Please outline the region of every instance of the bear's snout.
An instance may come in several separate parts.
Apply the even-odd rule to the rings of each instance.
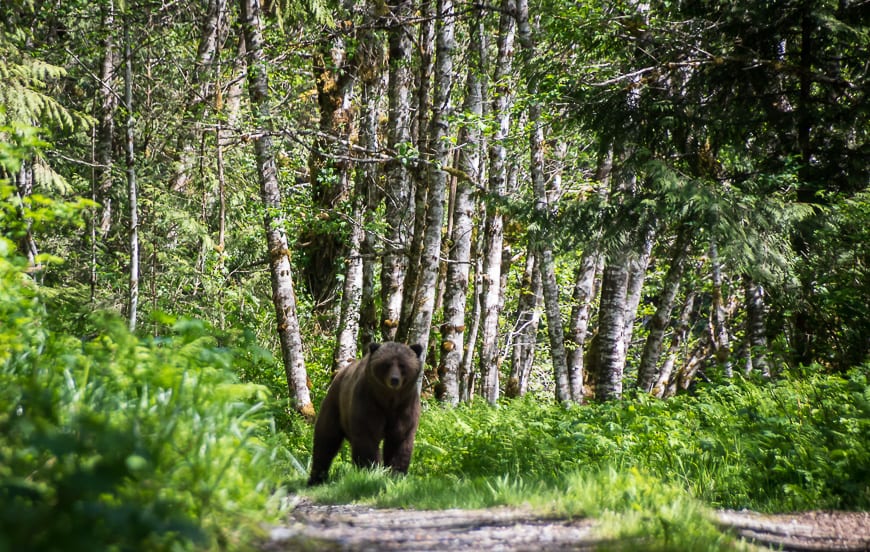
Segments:
[[[403,379],[401,371],[398,366],[393,365],[390,368],[387,374],[386,373],[385,384],[392,389],[399,389],[403,383]]]

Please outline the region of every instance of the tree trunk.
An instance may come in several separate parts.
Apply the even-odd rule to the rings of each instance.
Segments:
[[[25,220],[25,232],[19,245],[26,255],[31,272],[42,270],[43,266],[37,264],[39,255],[38,248],[32,233],[32,220],[26,219],[22,204],[23,201],[31,196],[33,191],[33,163],[29,160],[23,160],[17,174],[12,175],[16,188],[16,192],[18,196],[18,206],[16,206],[16,210],[21,218]],[[0,176],[5,171],[0,168]]]
[[[135,166],[134,131],[135,120],[133,115],[132,94],[132,47],[130,42],[129,23],[130,13],[126,12],[124,18],[125,65],[124,86],[125,108],[127,112],[126,129],[126,169],[130,215],[129,225],[130,255],[129,289],[127,310],[129,329],[134,332],[137,327],[139,287],[139,257],[137,184]]]
[[[513,331],[514,337],[512,351],[510,376],[506,387],[505,396],[513,398],[522,396],[526,393],[528,386],[528,380],[534,358],[537,331],[540,321],[540,304],[542,300],[542,285],[540,272],[536,266],[534,251],[530,249],[526,255],[526,264],[520,289],[517,310],[516,323]]]
[[[677,295],[680,285],[686,260],[689,252],[688,247],[690,242],[689,231],[686,227],[680,227],[671,250],[669,267],[662,285],[662,290],[658,300],[656,311],[650,322],[649,334],[645,343],[638,371],[638,388],[648,393],[652,391],[657,382],[659,374],[658,364],[662,351],[665,333]]]
[[[263,50],[259,0],[240,0],[240,11],[247,49],[247,67],[249,92],[256,129],[254,148],[264,212],[264,224],[266,235],[272,287],[278,330],[290,395],[296,409],[307,419],[313,419],[314,411],[307,384],[300,330],[297,314],[290,259],[290,253],[284,227],[281,194],[271,139],[272,127],[271,110],[268,88],[267,66]]]
[[[584,402],[586,397],[584,386],[589,376],[597,376],[597,371],[590,369],[598,364],[598,354],[587,347],[588,332],[592,304],[598,293],[595,282],[600,282],[599,275],[603,269],[603,259],[599,249],[602,230],[599,227],[586,245],[581,260],[581,264],[575,275],[575,286],[573,292],[569,331],[566,337],[568,341],[567,362],[572,398],[575,402]],[[598,194],[604,199],[610,186],[613,161],[613,149],[608,146],[601,151],[598,157],[595,179],[600,184]],[[592,362],[586,363],[587,358]]]
[[[541,275],[551,357],[553,364],[556,400],[561,403],[571,402],[572,398],[567,365],[560,305],[560,290],[556,278],[553,252],[545,233],[540,233],[531,237],[535,244],[538,269]],[[548,201],[544,162],[544,132],[541,117],[541,106],[538,99],[538,80],[530,75],[527,88],[530,101],[528,114],[530,159],[529,169],[535,200],[535,212],[542,225],[549,217],[550,206]],[[529,19],[528,0],[516,0],[517,20],[519,40],[524,50],[524,60],[527,71],[531,74],[536,59],[535,44]]]
[[[105,241],[111,229],[113,214],[113,194],[114,138],[114,119],[118,104],[118,95],[115,84],[116,73],[115,66],[117,55],[114,42],[115,22],[114,0],[109,0],[103,20],[104,36],[104,50],[100,73],[100,84],[99,89],[100,105],[96,152],[97,172],[97,191],[95,199],[102,206],[99,227],[100,240]]]
[[[356,172],[356,183],[352,202],[351,229],[347,253],[346,270],[341,300],[337,339],[334,354],[333,369],[335,373],[357,357],[363,307],[363,299],[367,288],[367,300],[372,301],[372,279],[371,268],[366,282],[363,250],[366,234],[364,226],[370,200],[377,185],[377,166],[369,161],[358,164]],[[366,30],[361,33],[356,54],[356,64],[360,90],[360,107],[358,141],[363,157],[372,157],[378,148],[378,105],[383,77],[383,50],[381,42],[376,33]],[[370,13],[366,17],[366,26],[376,25],[376,16]],[[365,345],[373,340],[371,321],[368,328]]]
[[[612,252],[606,263],[602,279],[602,287],[599,308],[598,355],[595,378],[595,398],[600,401],[622,398],[622,379],[625,367],[625,320],[628,307],[628,285],[630,273],[630,251],[624,246],[619,250]],[[623,166],[613,184],[614,201],[621,196],[633,193],[636,181],[635,174],[627,175]]]
[[[470,31],[469,58],[466,80],[466,93],[462,111],[473,121],[460,128],[458,169],[471,179],[461,178],[457,179],[453,210],[453,224],[449,238],[449,248],[443,313],[444,321],[441,327],[441,357],[439,371],[443,401],[455,406],[461,399],[460,369],[463,360],[466,323],[465,319],[470,269],[474,213],[476,205],[474,198],[475,185],[481,181],[480,130],[476,123],[483,113],[482,84],[480,74],[482,68],[481,47],[480,10],[475,8],[476,21],[472,23]]]
[[[744,282],[746,310],[746,343],[751,361],[751,368],[759,372],[766,378],[770,377],[770,369],[766,358],[767,342],[765,332],[764,288],[748,276],[744,276]]]
[[[434,99],[428,133],[428,140],[431,151],[431,163],[427,166],[428,182],[428,197],[420,264],[412,306],[412,314],[406,342],[410,344],[418,343],[422,346],[421,363],[425,363],[434,309],[437,280],[439,270],[447,176],[443,168],[450,164],[451,150],[449,142],[449,120],[452,115],[450,97],[453,81],[454,23],[453,0],[437,0],[437,33]]]
[[[652,395],[660,398],[673,395],[676,389],[676,382],[674,376],[674,367],[677,357],[688,338],[691,327],[691,316],[696,295],[693,290],[687,294],[671,341],[666,359],[658,373],[651,391]]]
[[[733,375],[733,370],[730,358],[729,332],[726,323],[726,311],[723,299],[722,290],[723,282],[716,238],[715,233],[710,241],[709,253],[711,266],[712,296],[711,314],[710,314],[712,341],[717,364],[722,370],[725,377],[730,379]]]
[[[623,342],[623,353],[627,356],[631,346],[635,319],[642,295],[643,286],[655,237],[655,228],[651,225],[640,231],[640,250],[629,260],[629,276],[627,286],[626,310],[624,323]]]
[[[357,355],[357,340],[359,331],[360,311],[363,282],[363,270],[361,254],[361,245],[364,233],[363,224],[363,213],[365,202],[364,188],[361,184],[354,195],[351,219],[351,228],[347,254],[346,269],[341,300],[337,339],[333,359],[333,374],[354,361]]]
[[[572,401],[582,403],[585,397],[584,390],[584,357],[588,332],[591,305],[595,295],[595,281],[598,271],[600,258],[595,247],[590,247],[590,252],[584,252],[580,266],[575,273],[575,284],[572,299],[572,306],[569,325],[568,341],[569,345],[566,358]]]
[[[628,261],[623,255],[608,262],[603,273],[599,311],[598,354],[597,373],[595,389],[596,400],[602,401],[621,398],[625,356],[623,336],[627,297],[627,286],[629,274]]]
[[[481,349],[479,366],[482,379],[482,391],[484,398],[492,404],[497,402],[499,395],[499,376],[498,325],[500,312],[501,264],[504,233],[502,207],[489,203],[486,210],[485,246],[481,297],[482,320]],[[506,193],[508,174],[506,158],[507,154],[505,142],[509,134],[512,97],[510,92],[515,30],[515,0],[502,0],[500,12],[498,51],[495,72],[496,91],[493,106],[493,116],[498,124],[490,145],[490,169],[488,193],[497,200]]]
[[[385,202],[385,214],[387,245],[383,259],[381,275],[382,313],[381,319],[382,335],[385,340],[391,340],[395,338],[401,315],[403,290],[407,266],[406,252],[413,229],[413,189],[410,185],[407,156],[411,154],[413,143],[411,139],[411,111],[410,90],[412,78],[410,59],[412,46],[409,20],[413,13],[414,3],[409,0],[401,0],[392,9],[391,24],[388,30],[389,38],[388,147],[395,157],[386,167]]]
[[[189,96],[185,102],[180,131],[177,140],[175,173],[170,184],[173,191],[185,191],[190,178],[190,173],[195,164],[195,150],[202,136],[201,125],[205,108],[209,105],[213,86],[208,74],[216,60],[221,42],[224,38],[228,26],[227,17],[226,0],[209,0],[201,28],[200,38],[194,70],[187,88]]]
[[[316,221],[303,235],[303,253],[305,260],[302,275],[304,284],[314,299],[314,308],[319,313],[329,312],[335,303],[340,258],[350,253],[333,226],[338,223],[337,208],[348,198],[352,168],[347,144],[353,132],[353,120],[351,105],[358,56],[350,57],[342,28],[322,38],[313,56],[313,65],[319,112],[319,134],[314,140],[308,162],[313,207],[317,213]]]

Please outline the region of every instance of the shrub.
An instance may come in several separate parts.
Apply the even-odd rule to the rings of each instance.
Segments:
[[[175,322],[171,337],[147,340],[134,337],[118,318],[97,315],[89,325],[98,331],[84,339],[47,328],[41,321],[51,316],[7,240],[0,239],[0,454],[0,550],[176,550],[195,546],[241,548],[262,517],[276,516],[280,497],[271,465],[288,462],[286,450],[275,445],[263,387],[238,383],[231,371],[235,361],[245,355],[220,347],[203,323],[188,321]]]

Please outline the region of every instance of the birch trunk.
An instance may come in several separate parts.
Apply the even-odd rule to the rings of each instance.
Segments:
[[[572,297],[572,306],[570,318],[568,340],[570,344],[566,358],[572,401],[577,402],[584,402],[584,388],[585,368],[584,364],[591,306],[595,293],[595,283],[599,265],[599,256],[593,246],[590,252],[583,254],[580,266],[575,273],[575,284]]]
[[[730,341],[728,329],[726,323],[726,312],[722,292],[723,283],[720,259],[718,253],[718,246],[715,233],[710,242],[709,252],[711,267],[712,293],[712,301],[710,317],[713,348],[717,364],[723,370],[723,375],[727,378],[733,377],[733,370],[730,358]]]
[[[560,307],[560,292],[555,273],[555,264],[552,248],[544,235],[532,236],[535,241],[536,255],[541,276],[551,356],[553,367],[556,400],[561,403],[572,402],[571,390],[569,381],[563,330]],[[535,212],[542,223],[549,218],[549,210],[544,163],[544,132],[541,117],[541,106],[536,97],[538,93],[537,79],[530,75],[527,88],[531,103],[528,111],[530,162],[529,170],[535,199]],[[528,0],[516,0],[519,43],[523,46],[525,66],[528,72],[532,73],[532,66],[536,59],[535,45],[529,18]]]
[[[767,341],[765,334],[765,321],[764,290],[762,286],[754,281],[748,276],[744,276],[744,285],[745,295],[747,347],[749,351],[750,362],[747,367],[760,372],[763,377],[767,378],[771,376],[769,365],[766,359]]]
[[[536,343],[536,336],[540,320],[540,304],[542,300],[542,285],[540,271],[537,270],[534,252],[530,249],[526,256],[526,264],[520,289],[517,310],[516,323],[513,331],[514,337],[512,351],[510,376],[506,387],[505,396],[510,397],[520,397],[526,394],[528,386],[528,380],[534,358]]]
[[[385,181],[385,213],[387,248],[383,258],[381,277],[382,310],[381,321],[382,336],[387,341],[395,338],[401,315],[403,290],[407,266],[406,252],[413,229],[413,188],[410,184],[406,156],[410,154],[413,147],[411,136],[411,112],[410,89],[412,80],[411,65],[411,30],[408,21],[413,13],[414,4],[409,0],[401,0],[392,9],[389,32],[388,147],[396,157],[387,164]]]
[[[129,216],[130,263],[128,305],[128,323],[131,331],[135,331],[137,325],[139,290],[139,250],[138,227],[138,192],[135,167],[134,130],[135,120],[133,115],[132,92],[132,49],[129,31],[129,13],[125,13],[124,22],[125,61],[124,90],[125,108],[127,112],[125,156],[127,182],[128,186]]]
[[[598,355],[595,378],[595,398],[600,401],[622,398],[622,379],[625,367],[625,321],[628,308],[628,286],[630,274],[630,251],[625,247],[611,253],[604,270],[599,308]],[[636,181],[635,175],[624,174],[626,169],[622,168],[614,181],[613,194],[615,201],[621,196],[633,193]]]
[[[267,66],[263,50],[259,0],[240,0],[240,12],[247,50],[247,65],[248,85],[256,131],[254,147],[264,213],[264,221],[276,318],[286,375],[291,398],[297,411],[307,419],[314,419],[314,410],[307,384],[300,330],[297,315],[289,248],[284,228],[281,194],[271,139],[272,128],[271,109],[268,88]]]
[[[115,27],[115,15],[114,2],[109,0],[103,22],[105,40],[103,57],[100,73],[100,85],[99,89],[100,105],[96,152],[97,170],[97,191],[95,199],[102,206],[99,227],[99,234],[102,240],[106,239],[111,229],[113,214],[113,195],[114,137],[114,120],[118,105],[118,95],[115,84],[116,75],[115,66],[117,55],[114,39]]]
[[[477,349],[482,312],[483,266],[483,260],[481,238],[478,236],[478,245],[476,249],[474,261],[475,266],[474,289],[474,300],[469,323],[468,338],[463,351],[462,362],[460,366],[459,381],[459,396],[461,402],[469,402],[474,394],[479,373],[473,369],[474,359],[474,354]]]
[[[499,371],[498,326],[500,312],[501,264],[504,239],[503,216],[500,206],[489,204],[487,208],[481,306],[482,310],[480,368],[482,380],[482,394],[489,403],[495,404],[499,397]],[[489,194],[497,199],[506,193],[508,175],[506,141],[510,128],[512,100],[510,90],[515,31],[515,0],[501,0],[498,45],[498,54],[494,77],[496,90],[492,113],[497,125],[490,147],[490,171],[488,187]]]
[[[587,346],[588,330],[592,304],[598,293],[596,283],[600,282],[599,276],[603,268],[603,259],[599,249],[602,229],[596,229],[592,239],[586,246],[581,259],[581,264],[575,275],[575,284],[572,299],[572,307],[569,324],[567,362],[572,397],[575,402],[585,402],[585,384],[590,375],[597,376],[597,371],[592,369],[598,362],[598,353]],[[611,184],[611,176],[613,165],[613,149],[608,146],[601,151],[598,157],[595,179],[600,185],[598,195],[605,198]]]
[[[364,232],[363,225],[363,214],[365,202],[365,196],[361,185],[353,199],[353,205],[351,217],[351,228],[347,254],[346,269],[341,299],[338,332],[333,359],[333,374],[337,372],[355,360],[357,355],[357,339],[359,331],[360,311],[363,282],[363,270],[361,254],[361,246]]]
[[[401,315],[396,339],[408,343],[417,308],[422,276],[427,213],[429,206],[430,181],[428,164],[415,162],[410,172],[414,182],[414,211],[413,234],[407,256],[408,267],[404,284]],[[424,0],[419,7],[419,25],[415,49],[419,59],[414,72],[415,80],[415,103],[411,120],[411,139],[420,155],[431,161],[433,154],[429,128],[432,110],[433,48],[435,41],[435,17],[433,17],[431,0]],[[428,348],[424,345],[424,357]]]
[[[683,227],[679,230],[671,250],[669,268],[664,279],[656,310],[650,322],[649,334],[645,343],[638,371],[638,388],[650,394],[657,382],[659,374],[658,365],[662,353],[665,331],[669,322],[680,285],[686,260],[689,252],[688,247],[690,241],[687,228]]]
[[[226,0],[209,0],[201,28],[200,38],[194,70],[187,86],[190,93],[186,101],[177,142],[175,165],[175,173],[170,184],[173,191],[184,191],[190,179],[190,173],[196,163],[195,152],[202,135],[201,125],[205,108],[209,105],[212,94],[213,83],[207,75],[216,61],[220,43],[225,37],[227,26],[227,17]]]
[[[432,154],[427,170],[428,176],[428,197],[421,255],[415,293],[412,304],[412,314],[406,343],[411,344],[417,343],[422,346],[421,363],[425,364],[437,288],[437,278],[439,270],[447,176],[443,168],[450,164],[451,150],[448,138],[450,129],[449,123],[452,113],[450,97],[453,83],[454,21],[453,0],[437,0],[437,23],[435,81],[434,99],[428,139]]]
[[[370,268],[367,282],[364,263],[363,250],[366,235],[364,224],[371,198],[377,185],[377,166],[369,161],[358,164],[356,172],[356,182],[352,202],[351,231],[347,248],[346,270],[342,293],[336,345],[333,366],[334,373],[353,361],[357,356],[363,308],[363,299],[367,288],[367,301],[371,301],[372,274]],[[379,38],[373,31],[365,30],[361,34],[357,52],[356,64],[360,91],[360,107],[358,141],[363,157],[372,157],[378,149],[378,102],[382,88],[383,49]],[[366,26],[374,26],[376,21],[375,15],[367,13]],[[372,341],[373,335],[366,335],[368,342]],[[371,327],[367,333],[371,334]]]
[[[441,356],[439,368],[440,388],[443,401],[454,406],[461,400],[460,369],[463,359],[466,324],[465,318],[468,295],[474,213],[476,205],[474,198],[475,185],[481,181],[480,130],[476,122],[483,114],[482,84],[480,76],[481,66],[481,30],[479,24],[472,23],[470,31],[469,60],[466,78],[466,89],[463,111],[472,122],[460,128],[458,167],[470,180],[462,178],[457,179],[453,210],[453,223],[450,234],[443,313],[444,321],[441,327]],[[475,10],[479,20],[480,12]]]
[[[623,255],[609,262],[604,269],[599,310],[599,330],[598,334],[599,344],[595,396],[597,400],[602,401],[621,398],[625,356],[623,336],[627,297],[627,286],[629,274],[628,263]]]
[[[658,372],[650,394],[660,398],[672,395],[677,387],[674,379],[674,368],[677,357],[688,337],[691,326],[691,316],[696,295],[693,291],[687,294],[671,341],[666,359]]]
[[[655,231],[652,224],[641,231],[640,238],[640,250],[629,261],[629,276],[627,284],[627,294],[623,336],[623,354],[627,357],[622,361],[625,363],[632,343],[632,339],[637,310],[641,300],[643,287],[653,245],[654,245]]]

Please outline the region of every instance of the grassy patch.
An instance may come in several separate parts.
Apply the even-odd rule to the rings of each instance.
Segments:
[[[711,520],[708,509],[681,489],[634,470],[623,472],[608,470],[593,473],[571,472],[557,479],[545,480],[503,476],[466,479],[453,477],[443,478],[414,475],[396,478],[382,470],[359,470],[344,465],[330,484],[302,492],[317,502],[336,504],[353,502],[381,507],[427,509],[463,508],[470,509],[506,506],[524,507],[542,516],[595,518],[599,522],[597,538],[606,543],[605,548],[625,550],[735,550],[741,546],[734,538],[719,531]]]

